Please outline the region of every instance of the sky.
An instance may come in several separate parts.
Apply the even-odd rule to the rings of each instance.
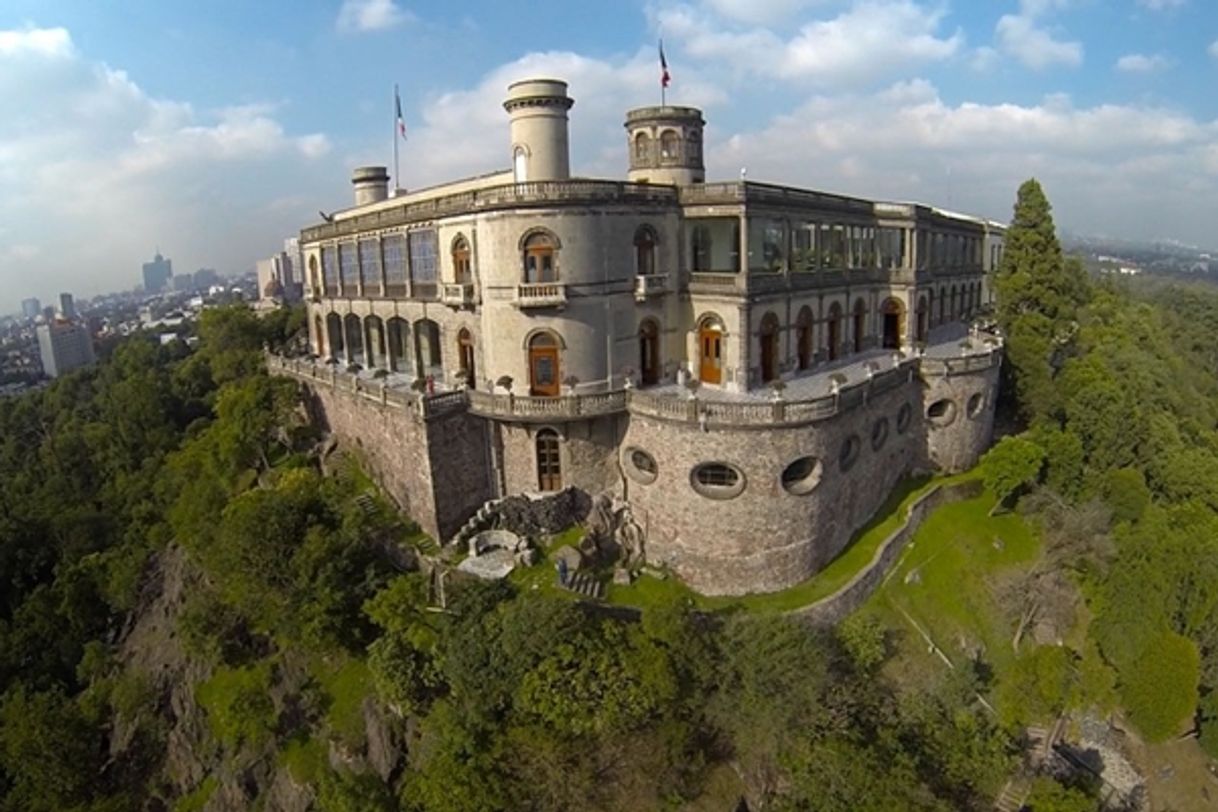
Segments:
[[[624,111],[659,102],[658,38],[662,37],[673,80],[667,101],[705,110],[708,180],[746,177],[886,200],[915,200],[1006,221],[1019,183],[1035,175],[1047,189],[1059,226],[1079,234],[1176,240],[1218,249],[1218,3],[1213,0],[660,0],[485,2],[422,0],[209,0],[205,3],[176,0],[0,0],[0,312],[12,312],[27,295],[49,302],[62,289],[83,296],[134,287],[142,265],[159,248],[181,273],[208,266],[226,273],[245,271],[325,212],[351,205],[350,169],[361,164],[393,164],[393,84],[398,83],[409,135],[401,145],[401,186],[415,188],[510,166],[507,118],[500,104],[510,81],[535,75],[566,79],[571,87],[572,171],[584,176],[625,177]]]

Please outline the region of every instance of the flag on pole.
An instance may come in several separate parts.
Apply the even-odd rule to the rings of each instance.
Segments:
[[[405,121],[403,116],[400,98],[396,84],[395,86],[395,101],[397,130],[403,139],[407,140],[407,130]]]
[[[659,41],[659,55],[661,70],[661,75],[660,80],[662,88],[667,88],[671,81],[671,77],[665,55],[661,38]]]

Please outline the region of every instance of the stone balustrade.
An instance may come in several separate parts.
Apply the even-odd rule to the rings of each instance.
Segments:
[[[560,282],[542,282],[538,283],[522,283],[516,286],[515,306],[523,308],[564,306],[567,301],[565,284]]]
[[[550,204],[619,204],[637,206],[674,205],[677,199],[676,189],[664,186],[621,182],[585,180],[565,180],[506,184],[468,191],[439,195],[433,198],[404,203],[364,214],[306,228],[301,233],[302,244],[352,235],[376,229],[429,221],[439,217],[473,212]]]
[[[626,405],[626,395],[624,391],[551,397],[534,397],[487,393],[475,390],[469,390],[464,393],[468,399],[470,409],[473,413],[487,417],[507,418],[526,421],[549,421],[557,419],[569,419],[598,416],[623,411]]]
[[[474,285],[470,283],[446,283],[442,285],[441,300],[444,304],[457,307],[469,306],[474,303]]]
[[[635,290],[634,292],[636,301],[643,301],[650,297],[662,294],[667,291],[667,276],[662,274],[654,274],[650,275],[637,276],[635,279]]]

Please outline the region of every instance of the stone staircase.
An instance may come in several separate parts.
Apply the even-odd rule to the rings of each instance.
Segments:
[[[377,514],[378,508],[374,495],[370,492],[364,492],[355,497],[354,502],[364,517],[371,517]]]
[[[557,582],[560,587],[577,593],[587,598],[598,600],[602,598],[604,593],[604,585],[589,573],[577,571],[569,574],[565,585],[561,581]]]
[[[1028,778],[1021,775],[1009,781],[995,803],[995,812],[1020,812],[1023,808],[1025,802],[1031,791],[1031,784]]]
[[[484,503],[457,532],[450,541],[450,545],[457,546],[465,544],[480,532],[494,528],[496,516],[496,507],[503,499],[492,499]]]

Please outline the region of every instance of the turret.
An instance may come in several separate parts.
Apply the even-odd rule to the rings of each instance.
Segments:
[[[510,84],[504,107],[510,116],[510,133],[513,171],[516,182],[562,180],[570,178],[569,156],[568,111],[575,102],[567,94],[567,84],[563,81],[548,79],[529,79]]]
[[[385,200],[388,196],[388,187],[389,177],[385,166],[365,166],[355,168],[353,172],[352,181],[355,191],[355,206],[361,206]]]
[[[628,136],[629,171],[628,179],[633,182],[685,185],[705,182],[705,171],[703,157],[703,130],[705,123],[701,111],[695,108],[672,106],[653,106],[628,111],[625,124]]]

